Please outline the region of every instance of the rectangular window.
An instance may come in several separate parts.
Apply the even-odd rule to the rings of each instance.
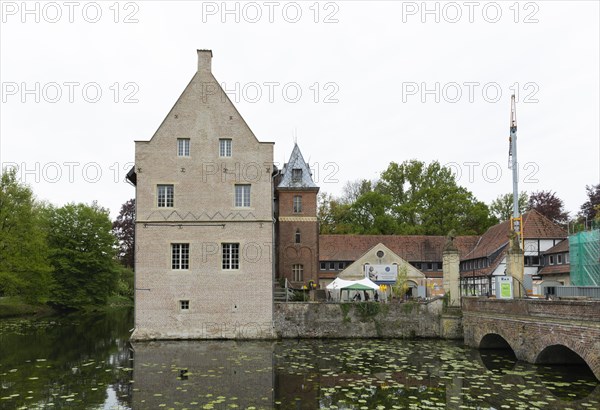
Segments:
[[[181,138],[177,139],[177,155],[180,157],[189,157],[190,155],[190,139],[184,138]]]
[[[563,263],[562,259],[562,255],[560,254],[558,255],[557,256],[557,264],[561,264]]]
[[[298,182],[302,180],[302,169],[297,168],[293,168],[292,171],[292,181]]]
[[[220,139],[219,142],[219,156],[222,157],[231,157],[232,155],[232,140],[230,139]]]
[[[157,207],[174,207],[174,185],[157,185]]]
[[[538,256],[532,256],[531,258],[531,262],[533,266],[540,266],[540,257]]]
[[[324,262],[320,262],[320,270],[326,270],[326,263]]]
[[[554,256],[552,255],[550,256],[549,257],[549,265],[554,265]]]
[[[300,195],[295,195],[293,198],[293,212],[296,213],[301,213],[302,211],[302,196]]]
[[[569,257],[569,253],[566,253],[565,256],[565,263],[568,264],[570,263]]]
[[[235,187],[235,207],[250,207],[250,185],[246,185],[236,184]]]
[[[180,300],[180,310],[189,310],[189,300]]]
[[[172,270],[185,270],[189,269],[189,243],[171,243],[172,255]]]
[[[338,262],[338,270],[343,270],[344,268],[344,263],[342,262]]]
[[[303,280],[303,265],[301,264],[295,264],[292,266],[293,280],[293,281],[298,282],[302,282]]]
[[[335,270],[335,263],[333,262],[329,262],[328,269],[331,270]]]
[[[239,243],[222,243],[222,269],[227,270],[235,270],[239,269]]]
[[[433,269],[433,263],[427,263],[427,269],[428,271],[432,271]]]

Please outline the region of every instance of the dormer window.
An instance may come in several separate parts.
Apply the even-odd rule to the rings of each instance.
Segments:
[[[302,169],[298,168],[293,168],[292,171],[292,181],[297,182],[301,181],[302,179]]]

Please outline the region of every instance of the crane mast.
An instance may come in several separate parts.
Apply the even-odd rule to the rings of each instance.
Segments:
[[[515,95],[513,94],[511,98],[510,130],[510,135],[509,140],[510,144],[509,149],[509,167],[512,171],[513,189],[513,214],[511,218],[511,228],[518,236],[518,241],[521,245],[521,249],[523,249],[523,242],[522,219],[519,210],[518,172],[517,149],[517,129],[516,106]]]

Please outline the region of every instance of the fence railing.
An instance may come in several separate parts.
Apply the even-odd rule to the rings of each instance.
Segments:
[[[600,299],[600,287],[584,286],[556,286],[556,297],[589,297],[595,299]]]

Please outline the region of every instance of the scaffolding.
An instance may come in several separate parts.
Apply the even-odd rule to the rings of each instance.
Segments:
[[[600,229],[596,229],[590,231],[582,232],[569,236],[570,270],[571,284],[575,286],[600,286]]]

